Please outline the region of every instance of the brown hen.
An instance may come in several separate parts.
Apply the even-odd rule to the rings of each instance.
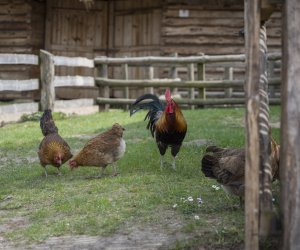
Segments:
[[[240,201],[242,202],[244,198],[245,186],[245,148],[223,148],[215,146],[210,146],[206,149],[206,153],[202,159],[202,171],[206,177],[212,178],[217,180],[221,184],[223,188],[227,193],[235,195],[240,197]],[[270,162],[272,170],[272,174],[273,180],[279,179],[279,146],[272,137],[271,140],[271,149]]]
[[[71,169],[76,168],[80,166],[91,166],[100,167],[100,174],[94,178],[100,178],[104,170],[107,165],[112,164],[113,170],[113,175],[117,175],[115,164],[125,153],[126,145],[125,140],[121,137],[123,137],[123,131],[125,130],[122,126],[117,123],[115,123],[112,128],[100,134],[88,141],[81,151],[69,161],[69,165]]]
[[[53,119],[51,110],[45,110],[40,120],[40,126],[44,137],[39,146],[38,156],[39,156],[41,166],[45,168],[45,175],[47,178],[47,174],[46,165],[52,165],[58,169],[58,175],[62,175],[61,174],[59,167],[72,157],[69,146],[65,140],[58,134],[58,128],[56,127]]]

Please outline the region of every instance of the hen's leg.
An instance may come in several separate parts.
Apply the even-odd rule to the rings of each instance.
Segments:
[[[103,167],[100,167],[100,171],[99,174],[94,178],[101,178],[103,173],[104,169]]]
[[[46,166],[43,166],[44,168],[45,177],[47,178],[48,176],[46,168]]]
[[[118,175],[115,164],[113,162],[112,166],[113,168],[113,172],[112,176],[117,176]]]

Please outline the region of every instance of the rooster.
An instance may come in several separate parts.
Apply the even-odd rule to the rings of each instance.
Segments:
[[[245,186],[245,148],[222,148],[215,146],[210,146],[206,149],[206,153],[202,159],[202,171],[206,177],[212,178],[217,180],[221,184],[223,188],[227,193],[235,195],[240,198],[241,205],[244,198]],[[271,146],[270,165],[271,165],[273,181],[279,178],[279,149],[280,147],[271,136]]]
[[[58,134],[58,129],[55,124],[53,119],[51,110],[45,110],[40,120],[40,125],[42,133],[44,137],[39,146],[38,156],[39,156],[41,166],[45,168],[45,175],[47,178],[47,174],[46,165],[52,165],[58,169],[58,175],[62,175],[61,174],[59,167],[72,157],[69,146],[65,140]]]
[[[113,176],[117,175],[115,164],[125,153],[126,145],[125,140],[121,137],[123,137],[123,131],[125,130],[122,126],[117,123],[115,123],[112,128],[100,134],[88,141],[81,151],[69,161],[69,165],[71,169],[76,168],[80,166],[93,166],[100,167],[100,174],[94,178],[101,178],[102,174],[104,170],[107,165],[112,164],[113,170]]]
[[[160,166],[162,170],[163,164],[163,158],[165,154],[168,147],[171,146],[171,153],[173,157],[173,161],[172,166],[175,171],[176,167],[175,158],[179,151],[186,134],[187,130],[187,124],[185,119],[179,107],[175,101],[171,97],[170,89],[168,87],[165,92],[166,106],[161,102],[158,97],[152,94],[146,94],[140,97],[131,105],[130,110],[130,115],[132,115],[138,111],[142,109],[147,109],[149,110],[144,120],[149,119],[147,127],[151,132],[152,137],[154,137],[156,141],[161,157],[160,162]],[[145,100],[152,100],[149,102],[142,102]]]

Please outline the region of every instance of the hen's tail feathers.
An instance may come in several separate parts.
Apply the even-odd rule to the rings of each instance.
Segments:
[[[130,116],[131,116],[137,112],[142,109],[149,110],[149,111],[146,115],[144,120],[149,119],[149,121],[147,125],[147,129],[150,129],[153,137],[154,135],[155,127],[155,123],[159,118],[163,112],[164,108],[164,104],[160,101],[158,97],[152,94],[145,94],[136,99],[136,101],[131,105],[130,110]],[[153,100],[146,102],[141,102],[145,100]]]
[[[216,163],[216,158],[214,156],[207,154],[202,158],[201,165],[202,163],[202,167],[201,169],[205,176],[207,177],[216,179],[216,177],[213,172],[213,167]]]
[[[58,128],[56,126],[52,117],[52,112],[49,108],[49,110],[45,110],[40,120],[40,124],[41,130],[44,136],[46,136],[53,133],[58,133]]]

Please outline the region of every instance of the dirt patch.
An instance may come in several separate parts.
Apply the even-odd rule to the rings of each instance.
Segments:
[[[164,211],[164,220],[162,223],[149,225],[133,224],[128,225],[125,223],[119,231],[109,236],[90,236],[80,235],[57,237],[52,237],[41,243],[27,245],[23,243],[16,245],[7,241],[0,235],[0,249],[14,249],[18,250],[25,249],[37,250],[52,249],[96,249],[106,249],[110,250],[121,249],[167,249],[171,246],[175,246],[176,242],[187,240],[194,237],[190,233],[186,234],[182,232],[182,221],[175,216],[173,211]],[[12,220],[17,223],[11,223],[12,227],[16,226],[17,228],[25,223],[23,218],[16,218]]]

